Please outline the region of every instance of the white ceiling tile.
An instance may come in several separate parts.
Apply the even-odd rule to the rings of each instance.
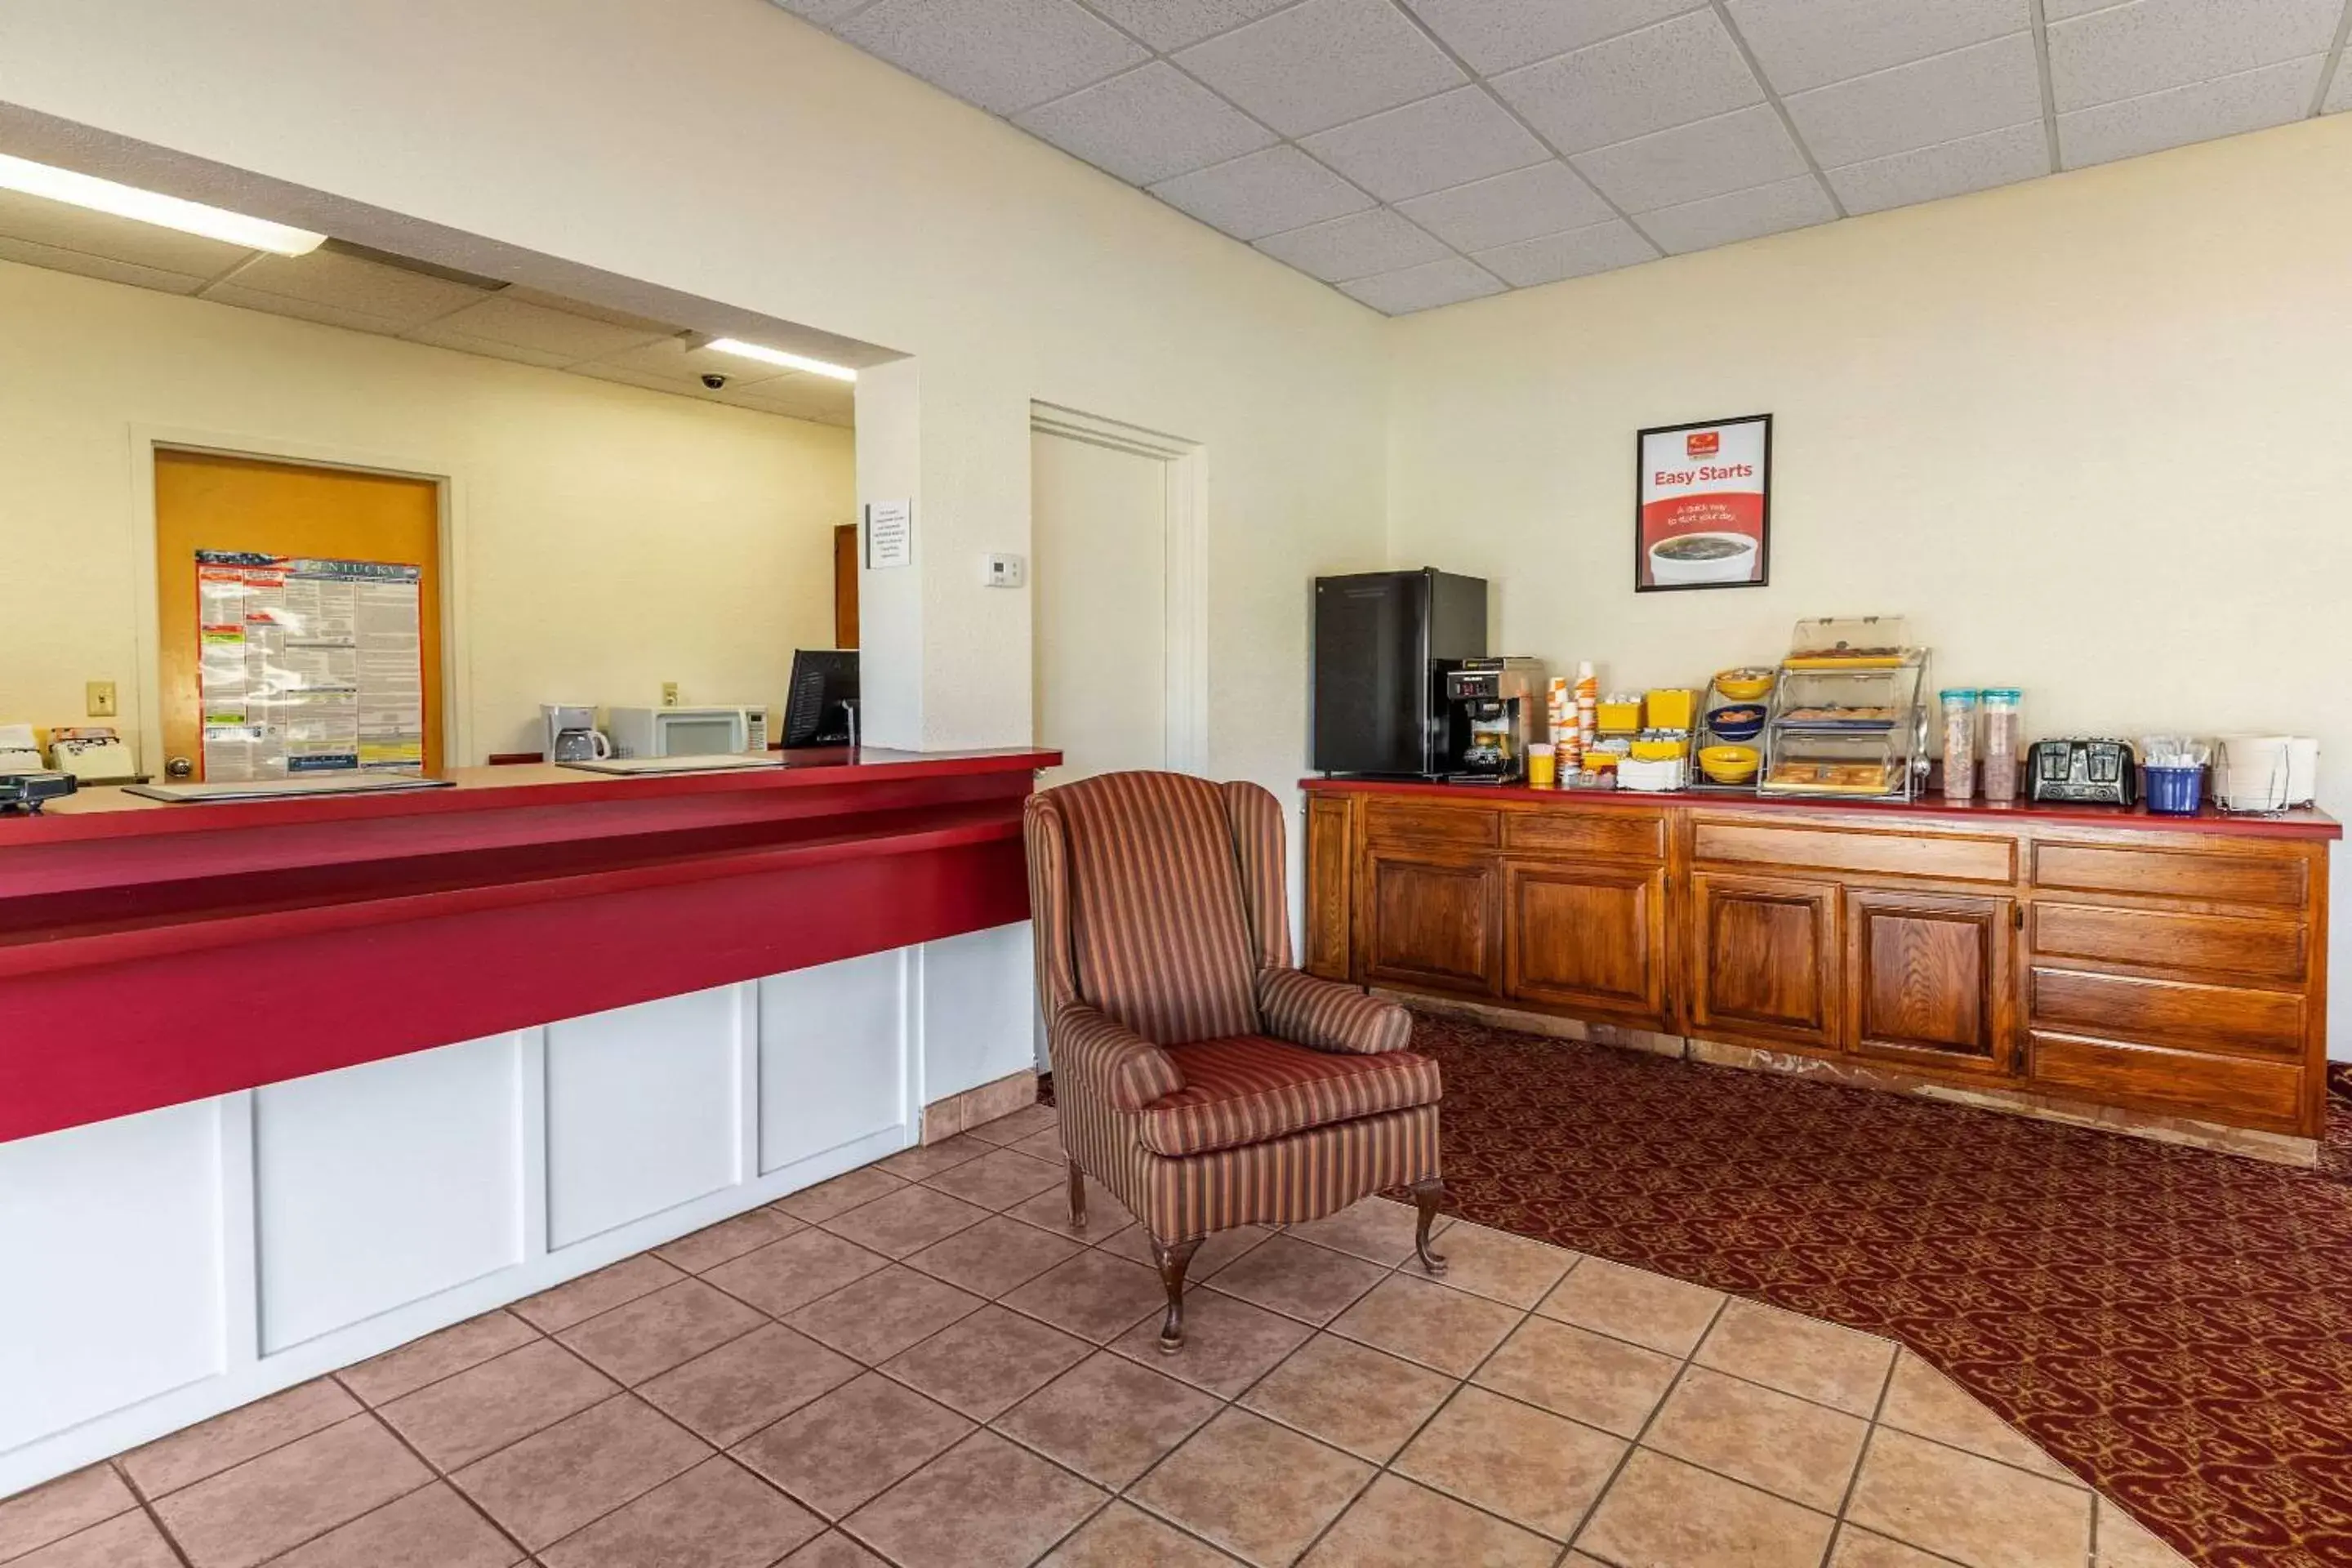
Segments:
[[[698,395],[700,389],[692,383],[681,384],[660,374],[645,372],[615,362],[586,362],[563,367],[571,374],[659,393],[689,395]]]
[[[1467,252],[1606,221],[1614,216],[1605,202],[1567,164],[1555,161],[1400,203],[1399,209],[1446,242]]]
[[[1494,74],[1584,47],[1704,5],[1706,0],[1404,0],[1435,34],[1480,73]]]
[[[593,364],[614,367],[660,382],[665,389],[699,389],[702,375],[712,373],[725,376],[730,385],[748,385],[776,380],[793,373],[775,365],[743,356],[716,352],[707,347],[688,348],[683,338],[670,337],[601,357]]]
[[[838,36],[968,101],[1006,117],[1059,97],[1148,58],[1148,51],[1070,0],[878,0],[837,26]]]
[[[744,387],[730,386],[719,392],[706,395],[710,400],[766,413],[843,426],[851,425],[854,407],[853,384],[811,375],[789,374]]]
[[[2330,114],[2352,109],[2352,66],[2347,66],[2347,62],[2352,62],[2352,51],[2348,51],[2339,61],[2321,106],[2321,112]]]
[[[2050,25],[2046,30],[2055,107],[2062,113],[2326,51],[2343,8],[2343,0],[2135,0]]]
[[[209,279],[202,276],[179,273],[0,235],[0,259],[177,294],[192,294]]]
[[[297,298],[243,288],[232,282],[214,285],[201,296],[210,301],[377,335],[396,335],[410,324],[328,302]]]
[[[1286,136],[1303,136],[1432,95],[1465,80],[1464,73],[1386,0],[1305,0],[1305,3],[1186,50],[1177,61],[1230,100]]]
[[[1659,252],[1627,223],[1615,219],[1566,233],[1535,238],[1475,253],[1473,258],[1516,287],[1530,287],[1621,268],[1657,258]]]
[[[1503,292],[1504,285],[1474,263],[1454,256],[1442,259],[1343,284],[1341,289],[1366,304],[1392,316],[1429,309]]]
[[[2072,169],[2285,123],[2304,117],[2317,88],[2325,57],[2315,55],[2057,116],[2060,150],[2064,167]]]
[[[1447,247],[1393,211],[1376,209],[1259,240],[1256,247],[1321,279],[1335,283],[1416,266],[1446,257]]]
[[[2047,135],[2039,117],[2032,121],[1963,139],[1827,171],[1825,176],[1850,215],[1860,215],[2014,183],[2051,173]]]
[[[1822,167],[1836,166],[1937,144],[2040,118],[2042,110],[2040,75],[2031,34],[2020,33],[1785,98],[1784,104],[1801,139]]]
[[[412,335],[422,341],[440,342],[440,336],[425,337],[425,331],[530,350],[545,363],[568,363],[588,359],[600,359],[647,342],[661,334],[553,309],[502,292],[460,310]]]
[[[1572,153],[1632,139],[1763,101],[1764,95],[1734,40],[1712,10],[1694,13],[1494,79],[1495,89],[1563,152]]]
[[[1542,144],[1480,88],[1469,86],[1304,139],[1303,148],[1383,201],[1398,201],[1539,163],[1550,156]]]
[[[2107,8],[2121,2],[2121,0],[2044,0],[2043,7],[2045,22],[2056,22],[2095,10]]]
[[[245,293],[262,293],[355,311],[402,329],[420,325],[489,297],[482,288],[323,248],[300,257],[262,255],[238,269],[227,284]]]
[[[828,25],[853,11],[866,0],[772,0],[782,8],[819,25]]]
[[[1161,51],[1174,51],[1254,20],[1290,4],[1292,0],[1090,0],[1093,8]]]
[[[1785,96],[2029,28],[2031,17],[2027,0],[1727,0],[1727,9],[1772,87]]]
[[[0,190],[0,236],[174,274],[213,278],[256,254],[252,249],[45,198]]]
[[[1237,238],[1248,240],[1370,207],[1376,204],[1368,196],[1294,147],[1278,146],[1151,185],[1150,194]]]
[[[1022,114],[1014,123],[1130,184],[1147,184],[1268,146],[1277,140],[1274,134],[1164,61],[1156,61]]]
[[[678,326],[579,300],[535,289],[517,283],[498,291],[500,298],[509,301],[525,303],[632,330],[641,342],[667,336],[676,336],[683,330]]]
[[[1643,213],[1640,223],[1654,242],[1670,253],[1682,254],[1831,221],[1839,216],[1818,181],[1809,174],[1755,188]]]
[[[1570,161],[1602,193],[1628,211],[1635,213],[1745,189],[1810,172],[1776,114],[1769,107],[1758,106],[1582,154]]]
[[[435,322],[398,334],[404,341],[551,369],[569,368],[580,356],[505,342],[457,331],[443,322]]]

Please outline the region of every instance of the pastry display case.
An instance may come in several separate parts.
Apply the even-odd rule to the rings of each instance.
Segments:
[[[1928,651],[1909,642],[1901,616],[1808,619],[1799,622],[1770,695],[1758,788],[1762,794],[1914,798],[1924,785],[1929,767]]]

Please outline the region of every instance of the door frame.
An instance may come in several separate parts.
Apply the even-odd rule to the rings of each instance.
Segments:
[[[457,465],[372,449],[185,427],[135,424],[129,429],[132,501],[129,521],[134,577],[134,666],[140,718],[138,742],[143,770],[161,778],[163,760],[155,468],[158,451],[176,451],[425,480],[435,485],[438,500],[437,542],[441,585],[442,750],[446,768],[473,763],[470,670],[466,661],[468,588],[459,542],[463,536],[465,486]]]
[[[1032,401],[1030,425],[1033,433],[1051,435],[1157,460],[1163,464],[1163,640],[1164,653],[1163,765],[1171,771],[1204,774],[1209,766],[1208,700],[1207,487],[1205,448],[1201,443],[1041,401]]]

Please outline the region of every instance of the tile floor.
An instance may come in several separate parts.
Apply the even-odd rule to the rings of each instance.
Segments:
[[[862,1170],[0,1503],[0,1563],[20,1568],[1182,1568],[1241,1563],[1360,1568],[1393,1564],[1643,1568],[2155,1568],[2181,1561],[1926,1364],[1885,1341],[1464,1222],[1443,1231],[1450,1273],[1433,1284],[1412,1264],[1412,1211],[1377,1198],[1316,1225],[1215,1237],[1196,1258],[1184,1350],[1157,1352],[1160,1288],[1141,1231],[1100,1191],[1085,1236],[1068,1229],[1052,1110],[1038,1108]]]

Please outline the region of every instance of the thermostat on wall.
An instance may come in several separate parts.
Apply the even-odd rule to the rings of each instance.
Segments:
[[[1024,558],[1017,554],[991,554],[985,559],[983,582],[991,587],[1021,588],[1024,580]]]

